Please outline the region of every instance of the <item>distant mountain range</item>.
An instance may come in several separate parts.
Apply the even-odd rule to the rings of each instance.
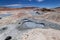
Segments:
[[[34,7],[26,7],[18,8],[14,8],[4,7],[0,7],[0,11],[4,11],[7,10],[5,11],[11,10],[15,10],[26,9],[33,9],[45,11],[46,10],[47,11],[51,11],[53,9],[44,8]],[[60,7],[55,7],[57,8],[52,8],[55,9],[53,10],[60,11]]]
[[[38,7],[21,7],[24,8],[29,9],[32,8],[30,9],[36,8],[40,8]],[[0,6],[0,8],[9,8],[11,7],[6,7]],[[55,7],[57,8],[53,8],[56,9],[60,8],[60,7]]]
[[[56,7],[55,9],[60,9],[60,7]]]

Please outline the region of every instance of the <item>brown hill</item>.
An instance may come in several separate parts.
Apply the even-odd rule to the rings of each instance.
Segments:
[[[36,7],[28,7],[16,8],[12,8],[4,7],[0,7],[0,11],[6,11],[17,10],[32,10],[32,9],[36,11],[40,11],[47,12],[51,12],[57,10],[55,11],[60,11],[60,9],[59,8],[55,8],[54,10],[46,8],[42,8]]]
[[[58,12],[60,12],[60,7],[57,7],[53,9],[56,10]]]

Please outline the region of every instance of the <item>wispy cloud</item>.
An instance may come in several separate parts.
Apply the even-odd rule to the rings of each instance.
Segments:
[[[11,6],[22,6],[22,4],[11,4],[9,5],[4,5],[8,7]]]
[[[16,8],[27,7],[38,7],[36,5],[26,4],[11,4],[9,5],[3,5],[3,6],[12,8]]]
[[[45,0],[36,0],[39,2],[43,2]]]
[[[3,5],[6,7],[18,8],[22,7],[24,5],[22,4],[11,4],[9,5]]]

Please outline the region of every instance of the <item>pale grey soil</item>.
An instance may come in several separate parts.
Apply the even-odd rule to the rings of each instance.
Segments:
[[[59,24],[47,21],[44,19],[39,20],[37,19],[27,18],[24,18],[17,20],[18,21],[14,24],[12,24],[1,26],[0,31],[0,40],[4,40],[9,36],[13,37],[10,39],[13,40],[21,40],[21,38],[22,34],[32,29],[37,28],[47,29],[50,28],[58,30],[60,30],[60,25]],[[39,15],[43,15],[38,13],[36,14],[35,12],[31,11],[31,14],[34,16]],[[0,15],[4,17],[6,16],[10,16],[12,14],[2,15],[4,14]],[[8,40],[10,40],[9,38]]]
[[[55,29],[60,30],[60,25],[52,22],[47,21],[43,19],[44,20],[40,20],[30,19],[23,19],[22,21],[18,21],[17,24],[20,23],[22,23],[20,24],[22,25],[18,24],[23,27],[22,28],[51,28]],[[33,26],[34,27],[32,27],[32,26]]]

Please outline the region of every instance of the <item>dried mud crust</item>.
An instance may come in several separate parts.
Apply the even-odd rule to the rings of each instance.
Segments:
[[[46,14],[43,16],[47,19],[52,20],[56,22],[60,22],[60,13],[58,12],[51,12]]]
[[[59,18],[60,19],[60,13],[56,12],[55,11],[51,13],[50,10],[44,9],[42,11],[45,11],[45,12],[41,12],[41,11],[32,11],[32,9],[29,10],[29,7],[28,10],[25,9],[22,10],[22,9],[20,9],[18,10],[18,9],[14,9],[13,11],[12,9],[6,9],[6,12],[5,12],[2,10],[2,12],[0,12],[0,14],[6,14],[6,13],[10,13],[14,15],[2,19],[0,18],[0,25],[6,25],[6,26],[4,26],[4,29],[3,26],[2,26],[2,28],[0,29],[0,33],[1,35],[0,35],[0,40],[4,40],[5,39],[5,40],[10,40],[11,39],[11,40],[60,40],[60,25],[59,24],[53,23],[53,22],[47,21],[45,19],[53,20],[57,22],[60,22]],[[8,10],[10,10],[10,12],[7,12]],[[49,28],[53,28],[53,29],[49,29]],[[36,28],[39,28],[39,29],[36,29]],[[46,16],[45,14],[47,14]],[[26,20],[25,18],[27,18]],[[32,19],[30,19],[31,17]],[[37,19],[39,19],[38,21]],[[46,12],[49,11],[49,12]],[[39,18],[42,18],[42,19]],[[41,26],[41,25],[43,25]],[[32,26],[34,26],[32,27]],[[41,29],[41,28],[43,28]],[[27,29],[29,29],[27,30]],[[56,29],[58,29],[56,30]],[[4,10],[5,10],[5,9]],[[50,12],[50,13],[49,13]],[[24,18],[24,19],[23,19]],[[23,20],[22,20],[23,19]],[[43,19],[43,20],[42,20]],[[22,20],[22,21],[21,20]],[[42,27],[43,26],[43,27]],[[32,29],[32,30],[31,29]],[[29,30],[29,31],[28,31]],[[12,38],[11,38],[12,37]]]
[[[18,28],[18,29],[27,28],[41,28],[45,29],[48,28],[46,29],[51,28],[55,29],[60,30],[60,25],[56,23],[50,22],[46,20],[42,19],[41,20],[37,19],[27,18],[23,18],[25,19],[19,20],[15,23],[19,25]]]
[[[28,32],[26,33],[23,33],[22,38],[22,40],[60,40],[60,35],[59,37],[60,31],[51,29],[33,29]]]

